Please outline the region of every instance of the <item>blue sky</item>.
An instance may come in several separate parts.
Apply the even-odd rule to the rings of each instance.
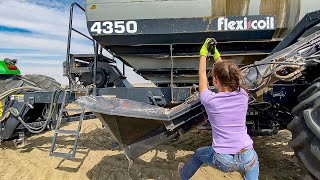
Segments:
[[[10,0],[8,1],[0,1],[0,59],[7,58],[18,59],[18,65],[22,72],[22,74],[44,74],[52,77],[64,84],[67,84],[67,79],[62,76],[62,63],[65,59],[66,55],[67,36],[69,16],[69,7],[72,2],[76,2],[83,6],[85,4],[84,0]],[[92,47],[91,42],[80,36],[74,35],[71,53],[92,53]],[[85,14],[76,10],[74,20],[74,27],[82,32],[88,33],[86,26]],[[134,83],[141,82],[142,78],[135,75],[129,81]],[[132,71],[128,73],[133,73]]]

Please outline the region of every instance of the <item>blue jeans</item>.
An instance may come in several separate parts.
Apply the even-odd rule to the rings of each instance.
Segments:
[[[236,171],[243,172],[245,180],[258,180],[259,174],[259,165],[258,156],[254,149],[248,149],[247,151],[233,155],[234,154],[220,154],[215,152],[211,146],[203,147],[196,150],[191,160],[190,159],[186,165],[181,169],[180,174],[180,178],[183,180],[187,180],[191,178],[200,167],[204,163],[215,168],[224,172],[229,172]]]

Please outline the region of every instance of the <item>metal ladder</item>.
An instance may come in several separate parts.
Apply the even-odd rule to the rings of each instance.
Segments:
[[[57,121],[51,146],[49,156],[59,157],[67,159],[72,160],[76,157],[75,156],[77,149],[78,141],[80,134],[82,123],[82,122],[84,118],[84,113],[85,109],[84,108],[78,109],[69,109],[65,108],[67,96],[67,94],[72,92],[72,90],[65,90],[63,96],[63,98]],[[73,146],[72,151],[68,153],[60,152],[54,152],[56,143],[57,142],[58,134],[64,134],[71,135],[75,135],[74,143]],[[64,112],[80,112],[81,110],[80,118],[78,124],[77,130],[61,130],[60,128]],[[89,94],[89,88],[87,87],[85,91],[86,91],[85,95],[88,96]]]

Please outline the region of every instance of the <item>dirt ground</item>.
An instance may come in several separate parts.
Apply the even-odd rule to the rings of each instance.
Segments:
[[[0,179],[56,179],[110,179],[114,180],[139,179],[178,179],[177,170],[177,166],[180,161],[186,162],[191,156],[193,152],[197,147],[210,145],[211,141],[211,131],[206,131],[194,130],[183,135],[178,139],[159,146],[138,158],[134,162],[130,169],[128,161],[118,145],[101,125],[99,120],[89,120],[84,122],[77,155],[75,161],[63,160],[62,158],[50,157],[48,156],[53,134],[52,130],[39,135],[32,136],[29,140],[30,145],[21,149],[16,149],[11,141],[2,142],[0,149]],[[280,131],[277,135],[266,137],[254,137],[254,144],[260,159],[260,179],[270,180],[273,179],[302,179],[299,175],[299,167],[294,164],[291,157],[294,152],[286,145],[292,136],[289,131]],[[238,172],[228,173],[223,173],[210,167],[203,165],[197,172],[192,179],[218,179],[216,180],[228,179],[237,180],[243,178]],[[70,148],[72,142],[72,136],[62,136],[57,146],[62,149]],[[72,123],[64,128],[72,129],[76,127],[77,123]]]

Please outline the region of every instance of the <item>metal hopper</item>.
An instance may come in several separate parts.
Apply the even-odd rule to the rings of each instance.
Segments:
[[[165,108],[131,100],[102,96],[87,96],[81,97],[76,101],[79,105],[94,112],[94,113],[102,123],[117,141],[123,149],[125,154],[130,158],[135,158],[143,154],[158,145],[177,136],[182,133],[201,123],[203,123],[206,118],[206,114],[197,94],[182,104],[170,109]]]

